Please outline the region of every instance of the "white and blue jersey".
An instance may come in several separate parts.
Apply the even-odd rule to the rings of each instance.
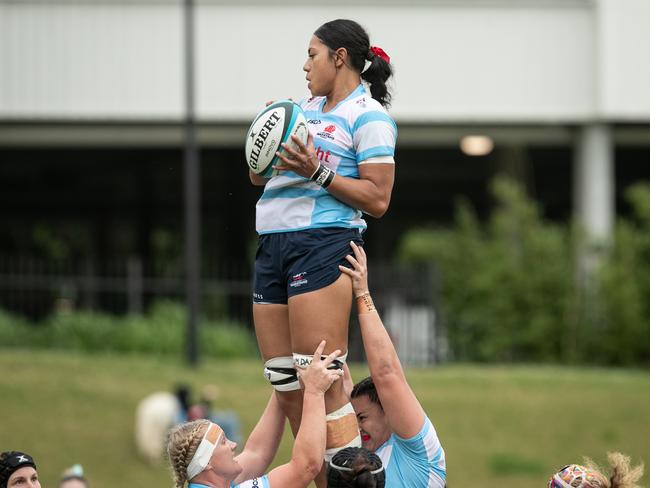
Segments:
[[[425,417],[425,423],[420,432],[410,439],[402,439],[394,434],[381,446],[375,452],[381,458],[386,474],[386,487],[395,488],[441,488],[445,486],[446,472],[445,454],[437,435],[434,427],[429,419]]]
[[[327,97],[311,97],[299,103],[305,114],[317,156],[321,163],[345,177],[359,178],[359,165],[374,162],[393,163],[397,132],[396,124],[381,104],[372,98],[361,83],[353,92],[330,111],[322,112]],[[285,171],[269,180],[257,204],[256,215],[256,229],[259,234],[264,234],[330,227],[356,228],[365,229],[366,224],[360,211],[349,206],[332,196],[314,182],[291,171]]]
[[[245,481],[239,484],[230,483],[231,488],[270,488],[270,483],[267,475],[264,476]],[[190,483],[188,488],[210,488],[205,485],[194,483]]]

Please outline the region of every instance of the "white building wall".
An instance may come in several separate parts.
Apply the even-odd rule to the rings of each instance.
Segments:
[[[393,114],[398,120],[427,123],[577,123],[598,119],[650,120],[650,65],[646,60],[650,58],[650,3],[646,0],[449,0],[380,3],[371,8],[331,1],[326,7],[314,7],[293,1],[263,4],[210,1],[199,4],[197,18],[197,111],[202,120],[247,122],[266,100],[306,94],[302,67],[310,34],[323,22],[340,16],[358,19],[367,27],[373,42],[387,49],[396,69]],[[181,2],[140,0],[114,2],[95,0],[0,0],[0,119],[180,120],[183,111]]]
[[[599,17],[598,28],[601,47],[598,78],[600,82],[599,93],[603,118],[615,121],[650,121],[650,0],[601,0],[599,4]]]

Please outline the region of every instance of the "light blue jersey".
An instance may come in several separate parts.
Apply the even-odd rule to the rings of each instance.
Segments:
[[[239,484],[231,483],[231,488],[270,488],[270,484],[268,476],[264,475],[264,476],[245,481]],[[210,488],[205,485],[194,483],[190,483],[188,488]]]
[[[386,472],[386,487],[395,488],[441,488],[445,486],[446,473],[445,454],[431,421],[426,417],[424,425],[417,435],[409,439],[402,439],[394,434],[380,447],[376,450],[376,454],[381,458]]]
[[[372,98],[361,83],[352,93],[326,114],[322,111],[327,97],[313,97],[303,100],[300,104],[305,113],[317,156],[321,163],[345,177],[359,178],[359,165],[373,163],[395,163],[393,159],[397,134],[396,124],[381,104]],[[269,180],[257,205],[256,214],[256,228],[259,234],[294,231],[314,228],[335,227],[366,229],[366,224],[360,211],[349,206],[334,197],[314,182],[291,171],[285,171]]]

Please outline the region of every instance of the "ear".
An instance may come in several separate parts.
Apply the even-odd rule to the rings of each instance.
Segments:
[[[343,47],[339,48],[335,51],[335,66],[338,68],[342,67],[346,63],[348,54],[346,48]]]

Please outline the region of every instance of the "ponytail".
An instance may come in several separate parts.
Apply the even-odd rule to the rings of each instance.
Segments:
[[[368,53],[368,62],[367,66],[361,73],[361,78],[369,84],[372,97],[379,102],[382,106],[386,107],[390,106],[392,96],[386,83],[388,79],[392,76],[393,72],[389,57],[381,48],[375,47],[371,47]]]

